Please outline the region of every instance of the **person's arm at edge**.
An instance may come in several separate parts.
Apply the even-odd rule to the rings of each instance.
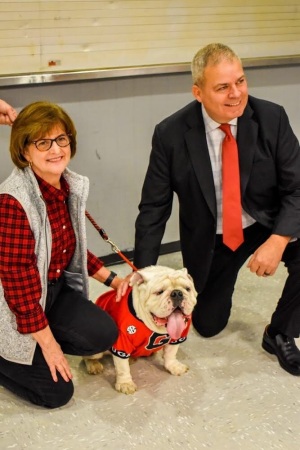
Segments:
[[[0,99],[0,124],[7,125],[12,125],[12,124],[17,116],[17,113],[15,109],[10,105],[3,100]]]

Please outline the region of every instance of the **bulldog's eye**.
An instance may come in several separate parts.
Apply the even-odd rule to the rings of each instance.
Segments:
[[[163,290],[159,290],[161,291],[157,291],[156,295],[160,295],[165,291]]]
[[[191,291],[191,288],[190,287],[186,287],[186,291],[189,292]]]

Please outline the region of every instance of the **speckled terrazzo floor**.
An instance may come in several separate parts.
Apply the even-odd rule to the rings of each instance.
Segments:
[[[46,410],[26,403],[0,387],[0,449],[59,450],[81,449],[92,450],[174,449],[253,450],[269,450],[273,449],[298,450],[300,445],[300,377],[293,377],[281,369],[276,360],[261,349],[261,337],[283,283],[285,269],[280,267],[276,276],[268,279],[259,279],[242,268],[235,294],[235,303],[229,325],[219,336],[208,340],[201,338],[192,330],[187,341],[179,350],[179,358],[190,366],[190,371],[181,377],[175,377],[167,373],[162,367],[159,360],[150,358],[137,361],[130,367],[139,389],[134,395],[128,397],[113,390],[114,374],[111,357],[104,359],[105,369],[103,375],[93,376],[88,375],[79,357],[70,358],[75,383],[75,396],[68,405],[58,410]],[[181,267],[180,254],[161,256],[159,263],[174,267]],[[91,298],[95,299],[103,289],[99,283],[91,282]],[[129,273],[128,265],[119,265],[112,268],[121,274]],[[296,341],[300,347],[300,339]]]

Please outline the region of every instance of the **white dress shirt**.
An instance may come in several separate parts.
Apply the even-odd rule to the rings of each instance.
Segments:
[[[202,105],[202,112],[204,120],[206,134],[206,138],[212,167],[216,198],[217,206],[217,234],[222,234],[222,162],[222,143],[225,136],[223,132],[219,128],[220,124],[211,119],[207,113],[203,105]],[[242,226],[245,228],[255,223],[255,219],[254,219],[242,209]],[[236,139],[237,133],[237,118],[236,118],[229,122],[232,134]]]

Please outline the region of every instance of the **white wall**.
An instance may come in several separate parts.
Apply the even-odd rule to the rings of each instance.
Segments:
[[[141,188],[151,148],[151,138],[155,124],[173,112],[192,100],[191,89],[191,78],[189,74],[166,75],[125,78],[56,84],[33,85],[5,88],[0,89],[0,97],[11,103],[18,109],[33,101],[44,99],[59,103],[73,117],[78,133],[78,151],[71,165],[72,169],[88,176],[91,184],[88,210],[97,221],[122,250],[132,249],[134,241],[134,224],[138,209]],[[296,135],[300,138],[300,120],[299,116],[300,94],[300,66],[252,69],[246,70],[251,95],[263,98],[279,103],[285,107]],[[8,151],[9,135],[9,128],[1,126],[0,131],[1,160],[0,175],[0,182],[11,172],[12,165]],[[99,256],[111,253],[110,246],[103,242],[92,226],[88,225],[88,237],[90,249]],[[175,209],[168,225],[164,242],[178,241],[177,212],[177,205],[175,201]]]
[[[190,61],[199,48],[211,42],[222,42],[230,46],[243,58],[291,55],[298,55],[300,39],[299,31],[300,25],[299,0],[264,0],[260,3],[256,0],[248,0],[244,2],[237,0],[186,0],[182,1],[158,0],[92,0],[88,1],[58,0],[1,0],[0,5],[0,74],[39,72],[74,71],[78,70],[114,68],[163,64],[176,64]]]

